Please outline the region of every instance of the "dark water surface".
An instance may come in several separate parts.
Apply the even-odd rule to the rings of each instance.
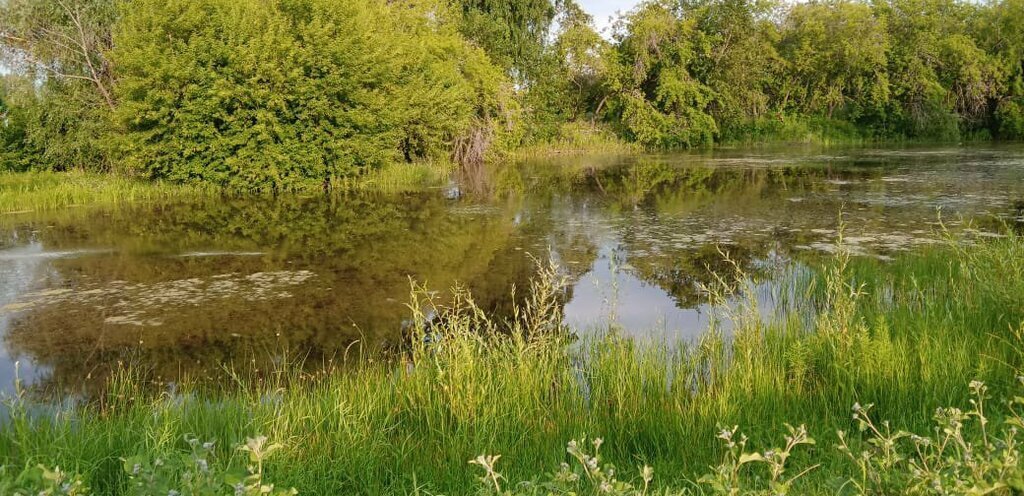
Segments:
[[[511,287],[526,288],[535,271],[534,257],[553,257],[569,272],[572,283],[564,304],[568,321],[584,332],[614,318],[630,333],[685,338],[698,335],[707,323],[696,286],[709,278],[708,268],[725,270],[719,246],[763,286],[771,284],[773,267],[780,261],[814,262],[836,248],[840,210],[845,214],[845,245],[857,255],[884,258],[936,242],[939,214],[949,228],[963,231],[971,220],[979,235],[993,235],[999,222],[1024,225],[1024,146],[834,150],[761,150],[635,157],[558,158],[530,161],[415,195],[349,194],[329,197],[225,199],[116,208],[76,208],[50,213],[21,213],[0,218],[0,390],[11,390],[18,361],[23,382],[39,389],[79,392],[96,389],[112,366],[124,359],[142,363],[165,381],[250,360],[255,349],[270,357],[288,349],[314,363],[344,354],[355,342],[371,347],[400,343],[407,320],[411,278],[442,291],[459,282],[472,291],[479,305],[498,314],[509,311]]]

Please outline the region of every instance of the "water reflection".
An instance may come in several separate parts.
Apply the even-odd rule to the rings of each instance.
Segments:
[[[400,343],[411,278],[440,290],[462,282],[485,309],[500,314],[511,311],[510,288],[528,288],[536,257],[555,256],[574,282],[565,307],[568,320],[585,331],[612,318],[634,334],[694,338],[708,323],[698,287],[735,263],[753,278],[768,310],[776,262],[796,259],[812,264],[837,245],[839,211],[845,212],[845,245],[857,254],[881,258],[935,242],[939,209],[948,227],[960,230],[962,220],[975,220],[980,233],[991,232],[1003,222],[1024,225],[1024,148],[975,149],[850,150],[824,155],[819,151],[771,151],[633,157],[563,158],[531,161],[476,173],[450,190],[388,196],[368,194],[262,200],[229,198],[113,209],[72,209],[50,214],[23,214],[0,217],[0,387],[13,386],[13,361],[22,360],[21,377],[40,388],[76,392],[96,389],[111,366],[129,355],[168,381],[253,359],[252,350],[295,351],[315,364],[358,346],[373,348]]]

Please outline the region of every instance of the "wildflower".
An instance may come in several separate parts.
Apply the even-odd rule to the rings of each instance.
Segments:
[[[133,465],[132,472],[133,475],[138,475],[141,471],[141,464],[137,463]]]
[[[601,438],[596,438],[592,441],[595,450],[599,450],[601,445],[603,444],[603,439]]]
[[[209,468],[207,460],[201,458],[196,460],[196,463],[199,468],[202,472],[208,472]]]
[[[577,450],[577,442],[574,440],[570,440],[567,444],[567,451],[571,452]]]
[[[168,495],[166,496],[180,496],[181,494],[179,491],[172,489],[168,491]]]
[[[763,453],[763,457],[767,459],[771,459],[774,458],[775,454],[776,454],[774,450],[768,450]]]
[[[733,432],[728,429],[722,429],[719,433],[717,437],[724,440],[728,441],[732,438]]]
[[[244,496],[246,488],[245,487],[241,482],[237,483],[233,486],[235,496]]]
[[[653,468],[647,465],[644,465],[641,470],[642,479],[643,479],[645,483],[649,483],[653,478]]]
[[[203,449],[208,451],[213,449],[214,447],[214,442],[207,442],[202,444]]]
[[[599,491],[605,493],[611,493],[613,488],[612,488],[611,484],[607,481],[602,481],[599,487]]]
[[[593,471],[597,469],[598,467],[598,461],[596,457],[590,457],[592,458],[587,458],[586,462],[586,466],[589,470]]]

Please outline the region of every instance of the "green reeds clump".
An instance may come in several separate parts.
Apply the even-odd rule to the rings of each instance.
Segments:
[[[813,286],[769,317],[743,291],[743,274],[722,276],[722,283],[705,289],[721,309],[711,329],[697,342],[666,343],[625,338],[614,326],[588,333],[566,327],[560,315],[565,281],[557,267],[546,265],[514,317],[496,320],[478,307],[464,290],[442,305],[419,287],[412,302],[408,347],[389,356],[350,358],[332,374],[308,374],[293,363],[273,371],[238,373],[232,385],[184,384],[172,393],[146,391],[144,369],[128,370],[112,379],[108,395],[87,404],[60,407],[35,404],[24,397],[10,402],[0,437],[0,464],[6,467],[3,478],[41,464],[75,475],[96,494],[130,494],[132,479],[122,460],[192,452],[187,438],[213,442],[209,457],[224,471],[243,470],[251,463],[233,446],[262,435],[282,445],[259,469],[278,488],[295,488],[302,494],[460,494],[540,488],[540,495],[575,487],[580,495],[610,487],[641,494],[746,494],[751,491],[797,494],[885,494],[912,489],[927,493],[922,481],[939,477],[946,488],[963,488],[954,480],[1002,483],[992,494],[1010,494],[1013,470],[996,473],[967,462],[966,444],[975,458],[1005,456],[1010,437],[1000,426],[1016,418],[1008,404],[980,405],[978,384],[984,383],[984,397],[1011,399],[1020,394],[1016,378],[1024,367],[1024,271],[1020,270],[1021,238],[1010,237],[990,242],[938,247],[886,263],[840,257],[814,278]],[[927,437],[944,451],[917,453],[915,441],[901,431]],[[964,426],[961,438],[945,437],[952,418]],[[583,486],[563,486],[556,480],[591,477]],[[947,427],[934,432],[936,408],[941,407]],[[797,426],[780,446],[779,428]],[[899,444],[899,456],[882,451],[890,441]],[[567,452],[565,440],[591,438]],[[935,471],[937,459],[958,463]],[[475,459],[486,479],[467,465]],[[874,405],[853,412],[850,405]]]
[[[182,185],[159,181],[153,181],[116,175],[79,172],[28,172],[24,173],[0,173],[0,213],[8,213],[28,211],[52,210],[76,206],[95,204],[115,205],[153,201],[180,200],[214,193],[218,190],[212,186],[194,185]]]
[[[643,147],[623,140],[614,132],[604,125],[586,122],[572,122],[561,125],[557,135],[550,140],[521,147],[512,152],[512,155],[519,158],[556,156],[561,155],[577,155],[623,153],[634,153],[643,151]]]
[[[371,170],[360,176],[343,183],[343,189],[390,193],[397,193],[415,191],[421,191],[427,188],[445,186],[456,169],[456,165],[452,162],[394,163],[388,164],[380,168]]]
[[[182,201],[221,194],[259,194],[255,192],[229,190],[210,183],[192,183],[186,184],[128,176],[71,171],[67,172],[44,172],[0,173],[0,214],[55,210],[64,208],[91,205],[115,206],[160,201]],[[452,163],[438,163],[390,164],[357,177],[334,182],[332,187],[339,191],[355,190],[391,193],[417,191],[445,185],[456,169]],[[291,192],[307,194],[323,192],[324,183],[312,183]]]

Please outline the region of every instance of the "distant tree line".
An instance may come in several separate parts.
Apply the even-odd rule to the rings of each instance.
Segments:
[[[469,165],[520,146],[557,141],[589,124],[646,147],[683,148],[726,142],[820,139],[1019,139],[1024,137],[1024,0],[977,2],[950,0],[815,0],[798,4],[767,0],[650,0],[618,18],[607,38],[596,32],[591,19],[573,0],[6,0],[0,4],[0,47],[3,57],[0,170],[79,169],[126,172],[179,181],[210,181],[242,189],[276,190],[336,181],[389,163],[455,160]]]

